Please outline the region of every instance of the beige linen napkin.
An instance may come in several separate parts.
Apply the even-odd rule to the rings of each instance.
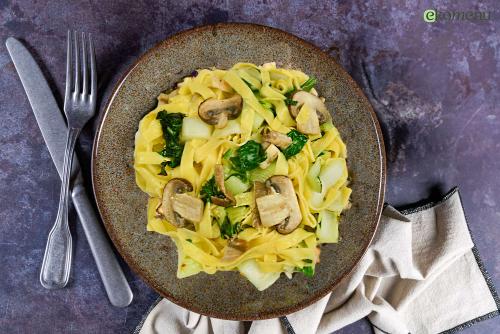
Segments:
[[[374,328],[375,333],[448,333],[470,326],[474,323],[498,315],[500,303],[491,281],[482,265],[470,235],[457,187],[440,201],[400,212],[390,206],[385,206],[378,230],[369,249],[350,277],[344,280],[333,292],[311,306],[282,318],[259,321],[253,321],[248,333],[329,333],[367,316]],[[221,320],[200,315],[180,307],[163,298],[151,309],[137,328],[136,333],[144,334],[183,333],[205,334],[214,333],[246,333],[242,322]]]

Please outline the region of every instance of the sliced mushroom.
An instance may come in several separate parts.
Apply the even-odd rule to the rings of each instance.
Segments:
[[[226,126],[228,120],[232,119],[236,119],[240,114],[242,110],[242,97],[236,94],[230,98],[221,100],[216,99],[212,98],[207,100],[200,104],[198,111],[200,118],[208,124],[213,125],[217,128],[222,128]]]
[[[173,204],[173,199],[176,194],[181,194],[192,191],[193,188],[190,182],[184,179],[180,178],[174,178],[169,181],[165,187],[163,191],[161,206],[157,208],[157,212],[161,215],[170,223],[175,226],[180,227],[184,226],[187,220],[174,211]]]
[[[235,239],[230,241],[229,240],[228,244],[224,247],[222,261],[229,262],[234,260],[237,258],[246,251],[247,247],[247,243],[245,240],[239,239]]]
[[[264,169],[268,167],[274,160],[276,160],[280,151],[274,144],[270,144],[265,151],[266,153],[266,160],[260,163],[259,166],[260,168]]]
[[[269,143],[273,144],[278,147],[283,149],[287,147],[292,143],[292,139],[286,135],[282,133],[265,128],[262,133],[262,139],[264,143]]]
[[[216,165],[214,174],[216,183],[220,191],[224,194],[225,198],[221,198],[216,196],[211,196],[211,202],[215,204],[220,206],[227,207],[234,205],[236,202],[234,196],[225,188],[224,179],[224,169],[222,165]]]
[[[202,200],[198,198],[185,193],[180,194],[174,194],[172,201],[172,205],[174,212],[183,218],[189,221],[194,222],[200,222],[203,216],[203,211],[204,205]]]
[[[253,183],[254,201],[259,198],[268,194],[268,190],[264,183],[259,181],[254,181]],[[258,227],[262,226],[259,213],[255,201],[255,206],[253,209],[252,213],[253,221],[253,225],[254,227]]]
[[[280,193],[274,193],[256,199],[256,203],[259,213],[260,218],[262,225],[268,227],[276,225],[281,224],[285,221],[290,217],[291,210],[286,201],[288,199]]]
[[[266,187],[271,190],[283,196],[290,210],[290,215],[283,222],[279,224],[276,228],[278,232],[284,234],[288,234],[297,228],[300,223],[302,219],[302,216],[295,191],[291,180],[286,176],[280,175],[276,175],[269,178],[266,182]]]
[[[227,93],[233,92],[233,90],[231,86],[224,80],[219,78],[213,74],[211,82],[211,87],[217,88],[224,92],[229,92]]]
[[[321,132],[319,121],[318,117],[316,112],[307,106],[309,105],[304,105],[301,109],[296,118],[297,126],[297,130],[303,134],[314,135],[319,135]]]
[[[293,95],[292,99],[298,103],[295,105],[291,105],[289,109],[291,114],[293,118],[296,118],[299,112],[301,107],[306,104],[316,111],[318,119],[320,124],[322,124],[326,122],[330,119],[330,115],[323,101],[318,97],[308,92],[304,91],[298,91]]]

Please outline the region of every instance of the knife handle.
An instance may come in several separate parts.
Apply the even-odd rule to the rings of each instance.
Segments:
[[[97,217],[95,211],[86,194],[83,184],[76,184],[72,191],[72,197],[74,205],[81,222],[103,283],[109,299],[112,305],[118,307],[125,307],[129,305],[133,299],[133,295],[129,285],[110,245],[102,226]]]

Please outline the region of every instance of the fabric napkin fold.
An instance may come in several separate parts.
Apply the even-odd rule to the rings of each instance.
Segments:
[[[367,252],[351,275],[342,282],[333,292],[307,308],[279,319],[254,321],[248,330],[242,322],[221,320],[200,315],[182,308],[165,299],[160,299],[153,305],[137,328],[135,333],[146,334],[179,333],[207,334],[212,333],[330,333],[367,316],[376,333],[451,333],[470,326],[474,323],[499,315],[500,301],[492,283],[482,263],[469,231],[458,190],[454,188],[440,201],[405,210],[399,211],[388,205],[384,208],[379,227]]]

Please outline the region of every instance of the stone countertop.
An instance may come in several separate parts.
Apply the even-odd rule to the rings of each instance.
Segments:
[[[125,69],[142,53],[158,42],[179,31],[203,24],[228,21],[258,23],[283,29],[315,44],[336,57],[363,89],[371,101],[382,124],[388,159],[388,177],[386,201],[394,205],[402,205],[442,194],[457,184],[460,188],[471,230],[479,250],[496,286],[500,288],[500,191],[500,17],[483,22],[423,22],[424,9],[499,11],[494,1],[461,3],[457,5],[424,1],[420,4],[377,1],[308,2],[234,1],[165,2],[145,1],[22,1],[2,0],[0,4],[0,41],[12,36],[23,39],[41,65],[61,106],[65,79],[65,41],[67,28],[93,32],[97,53],[101,104]],[[6,333],[130,333],[157,294],[124,266],[135,296],[133,304],[125,309],[114,308],[109,304],[81,226],[73,223],[74,256],[71,280],[67,289],[47,291],[37,282],[47,234],[56,216],[60,182],[14,67],[2,42],[0,49],[0,266],[0,331]],[[89,181],[90,153],[95,124],[89,124],[81,137],[79,155]],[[469,333],[492,333],[498,331],[500,321],[496,318],[479,323],[463,332]],[[364,320],[342,329],[339,333],[371,333],[370,325]]]

